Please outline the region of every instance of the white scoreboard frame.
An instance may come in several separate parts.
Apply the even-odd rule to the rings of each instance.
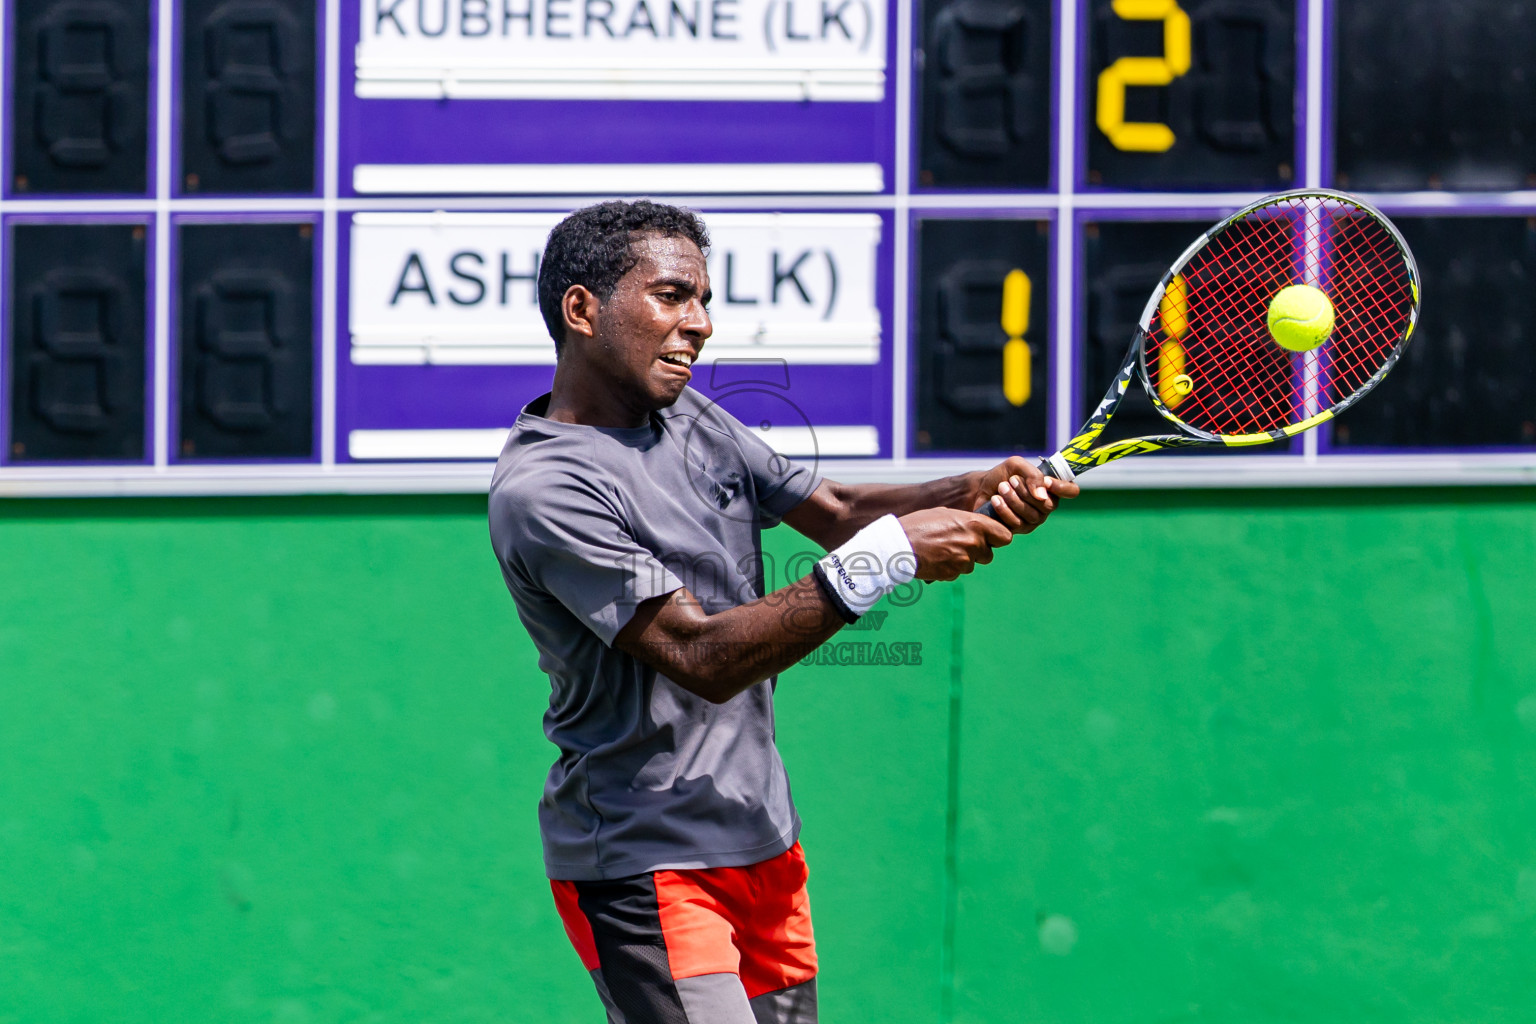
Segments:
[[[341,196],[338,116],[344,87],[364,96],[395,78],[363,69],[355,81],[342,81],[342,46],[358,42],[340,39],[340,5],[377,0],[324,0],[323,7],[321,190],[317,197],[204,199],[174,195],[171,179],[173,61],[157,61],[150,90],[156,123],[152,197],[130,199],[0,198],[0,216],[69,217],[133,214],[152,224],[154,406],[149,425],[154,461],[134,466],[0,466],[0,496],[55,496],[478,493],[488,486],[491,462],[337,462],[337,361],[350,345],[338,323],[339,291],[350,278],[338,245],[341,219],[423,215],[436,211],[520,214],[561,211],[612,196],[606,192],[548,195],[476,194],[517,182],[517,168],[460,167],[465,186],[440,183],[436,195],[414,195],[399,180],[388,198],[368,194],[368,174],[390,175],[390,168],[357,169],[356,195]],[[236,214],[310,215],[320,221],[319,462],[306,464],[178,465],[171,463],[169,391],[171,306],[170,239],[176,216]],[[877,164],[822,168],[830,185],[797,194],[794,187],[757,195],[698,192],[664,197],[701,210],[860,211],[894,214],[892,459],[821,459],[824,474],[849,481],[925,479],[980,467],[991,460],[924,457],[908,454],[913,214],[962,215],[967,211],[1052,218],[1057,226],[1074,224],[1076,213],[1099,209],[1208,210],[1213,218],[1254,198],[1250,193],[1085,194],[1074,191],[1079,66],[1074,38],[1086,0],[1058,0],[1055,82],[1060,112],[1055,189],[1047,193],[912,194],[913,66],[914,0],[895,0],[888,29],[895,35],[895,68],[869,66],[857,87],[866,91],[877,73],[884,89],[895,89],[895,167],[887,192]],[[1536,452],[1319,456],[1315,436],[1294,454],[1197,458],[1173,456],[1123,460],[1083,478],[1089,488],[1190,488],[1507,485],[1536,483]],[[1309,102],[1301,185],[1321,185],[1324,112],[1321,107],[1324,0],[1301,0],[1310,29],[1303,56]],[[1074,273],[1058,273],[1052,296],[1053,388],[1071,394],[1074,378],[1073,345]],[[1454,212],[1466,205],[1462,196],[1439,192],[1368,195],[1388,211]],[[1505,209],[1512,215],[1536,215],[1536,191],[1476,195],[1477,207]],[[158,52],[171,53],[176,12],[174,0],[155,0]],[[1051,436],[1065,439],[1075,426],[1069,402],[1057,402]],[[1057,265],[1070,267],[1074,244],[1067,231],[1055,230]],[[594,184],[626,180],[621,164],[584,180]],[[0,139],[8,132],[6,107],[0,104]],[[1,34],[9,6],[0,5]]]

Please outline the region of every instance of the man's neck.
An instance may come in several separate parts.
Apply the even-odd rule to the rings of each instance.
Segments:
[[[649,409],[635,404],[614,391],[611,382],[594,373],[584,372],[572,362],[561,360],[557,365],[545,418],[559,422],[618,429],[643,427],[649,423]]]

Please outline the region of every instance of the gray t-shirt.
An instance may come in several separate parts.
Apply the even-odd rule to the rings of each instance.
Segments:
[[[553,688],[544,731],[560,752],[548,776],[539,812],[547,872],[555,880],[609,879],[659,870],[748,865],[791,848],[800,829],[785,771],[774,744],[773,679],[761,682],[721,705],[710,704],[611,644],[640,602],[687,586],[711,615],[763,596],[760,533],[811,494],[820,480],[811,471],[784,458],[717,406],[686,388],[679,400],[640,428],[618,429],[561,423],[544,418],[548,395],[530,404],[519,416],[496,466],[489,498],[490,537],[505,580]]]

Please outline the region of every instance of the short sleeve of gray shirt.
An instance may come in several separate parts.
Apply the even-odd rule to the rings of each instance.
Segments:
[[[765,592],[759,534],[810,495],[820,481],[811,470],[779,455],[724,411],[688,388],[676,404],[634,430],[557,423],[542,416],[545,399],[534,402],[519,417],[497,465],[489,500],[492,544],[521,619],[537,648],[552,691],[544,729],[559,750],[539,810],[549,877],[578,880],[620,877],[657,870],[742,865],[773,857],[793,845],[799,826],[773,736],[773,679],[762,682],[720,706],[708,703],[611,645],[640,602],[687,587],[711,614],[754,600]]]

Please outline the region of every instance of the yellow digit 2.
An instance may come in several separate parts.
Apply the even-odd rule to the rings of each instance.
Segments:
[[[1126,90],[1129,86],[1160,87],[1187,73],[1191,63],[1191,29],[1189,17],[1178,5],[1177,0],[1113,0],[1112,9],[1115,15],[1126,21],[1162,21],[1164,52],[1161,57],[1121,57],[1099,74],[1096,114],[1096,124],[1118,150],[1138,152],[1165,152],[1174,145],[1175,135],[1167,125],[1155,122],[1129,122],[1125,120]]]
[[[1029,277],[1022,269],[1014,268],[1006,275],[1003,286],[1001,325],[1008,339],[1003,350],[1003,388],[1005,397],[1010,404],[1016,407],[1024,405],[1031,395],[1032,371],[1029,345],[1023,338],[1028,329],[1031,285]]]

